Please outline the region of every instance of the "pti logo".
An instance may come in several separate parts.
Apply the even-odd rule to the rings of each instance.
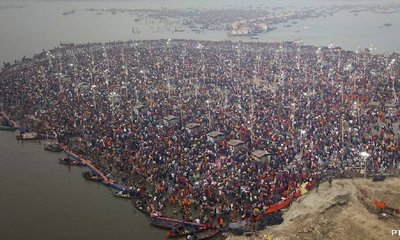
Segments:
[[[400,236],[400,230],[393,230],[391,231],[392,235],[393,236]]]

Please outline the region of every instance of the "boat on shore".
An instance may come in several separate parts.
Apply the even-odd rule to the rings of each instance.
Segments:
[[[15,131],[17,128],[11,125],[0,125],[0,130],[5,131]]]
[[[182,28],[175,28],[175,30],[173,31],[178,32],[183,32],[186,30]]]
[[[62,152],[63,150],[63,148],[59,145],[61,144],[55,143],[47,143],[49,144],[45,144],[44,147],[45,150],[53,152]]]
[[[71,11],[66,11],[61,14],[65,16],[72,14],[76,12],[76,10],[69,10]]]
[[[115,197],[121,198],[130,199],[131,197],[130,193],[127,191],[116,191],[111,194]]]
[[[38,134],[35,132],[21,132],[17,134],[16,137],[17,140],[34,140],[38,139]]]
[[[196,231],[187,235],[188,236],[181,236],[177,238],[174,239],[177,239],[181,240],[188,239],[194,239],[198,240],[209,239],[215,236],[219,233],[219,230],[217,229],[204,229],[206,230],[202,230]]]
[[[179,227],[175,227],[167,232],[167,238],[175,238],[183,236],[186,236],[190,234],[194,234],[196,230],[192,229],[185,228],[181,226]]]
[[[86,180],[97,182],[101,182],[103,181],[102,178],[95,173],[91,171],[85,171],[87,172],[83,172],[82,175]]]
[[[147,215],[149,215],[148,207],[147,204],[146,204],[144,199],[132,199],[132,201],[131,202],[134,207],[141,212]]]
[[[64,165],[71,166],[80,166],[78,167],[86,166],[86,164],[80,161],[68,158],[60,158],[59,161],[59,163]]]
[[[216,230],[214,229],[209,229],[205,228],[201,229],[187,228],[180,226],[176,227],[175,227],[167,232],[167,238],[179,238],[185,236],[198,234],[203,231],[212,230]]]
[[[18,124],[11,120],[10,119],[5,113],[1,112],[0,113],[0,130],[7,131],[13,131],[18,129]]]
[[[228,35],[227,33],[228,37],[235,37],[250,36],[255,36],[256,34],[257,33],[249,32],[237,32],[231,31],[233,32],[229,32]]]
[[[206,228],[210,228],[210,226],[206,224],[202,224],[194,222],[190,222],[178,219],[176,219],[164,216],[152,216],[151,219],[151,224],[158,227],[163,228],[172,229],[175,227],[182,226],[187,228],[202,229]]]

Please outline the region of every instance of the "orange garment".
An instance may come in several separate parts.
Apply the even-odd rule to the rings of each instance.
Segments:
[[[384,209],[386,206],[384,202],[378,201],[376,201],[373,203],[377,206],[376,207]]]

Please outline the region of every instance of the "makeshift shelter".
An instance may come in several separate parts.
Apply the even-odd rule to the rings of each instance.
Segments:
[[[78,84],[77,87],[80,91],[89,91],[91,87],[90,88],[90,84],[85,82],[82,82]]]
[[[196,123],[190,123],[186,125],[186,128],[188,132],[192,134],[196,134],[199,133],[200,129],[200,124]]]
[[[143,115],[144,114],[148,111],[148,107],[142,104],[138,104],[134,106],[134,110],[135,114],[139,115]]]
[[[271,154],[266,151],[262,150],[256,150],[251,153],[251,158],[256,161],[261,162],[266,162],[270,163],[271,159]]]
[[[172,115],[169,115],[163,118],[164,122],[165,125],[171,127],[177,125],[178,123],[179,122],[177,117]]]
[[[236,152],[241,150],[245,147],[245,143],[243,141],[239,140],[231,140],[227,143],[232,152]]]
[[[108,100],[111,104],[115,104],[120,102],[121,100],[120,96],[118,96],[120,95],[114,92],[111,92],[108,96]]]
[[[225,138],[224,134],[218,131],[213,131],[209,133],[208,132],[207,137],[208,141],[210,141],[214,143],[224,140]]]

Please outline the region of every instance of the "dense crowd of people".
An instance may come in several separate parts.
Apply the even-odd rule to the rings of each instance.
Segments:
[[[150,198],[145,203],[154,210],[160,210],[169,205],[175,206],[173,215],[194,221],[209,222],[217,218],[235,220],[253,215],[289,196],[304,182],[315,184],[327,176],[342,175],[357,169],[366,169],[370,174],[380,171],[393,173],[398,169],[399,149],[399,106],[398,96],[400,69],[399,54],[373,54],[368,50],[356,52],[345,51],[340,48],[307,46],[292,42],[274,43],[248,43],[158,40],[154,41],[122,42],[62,46],[22,60],[17,64],[4,67],[0,74],[1,109],[19,123],[21,127],[29,130],[56,136],[59,142],[91,161],[109,177],[128,187],[144,189]],[[255,161],[250,154],[255,150],[263,150],[271,154],[270,161]],[[207,134],[213,131],[224,133],[224,140],[211,142]],[[246,146],[241,149],[229,145],[228,140],[242,140]],[[188,123],[199,123],[198,129],[188,131]],[[177,122],[168,122],[165,117],[171,115],[176,116]],[[361,158],[360,152],[368,152],[369,158]],[[199,208],[194,215],[193,207]]]

